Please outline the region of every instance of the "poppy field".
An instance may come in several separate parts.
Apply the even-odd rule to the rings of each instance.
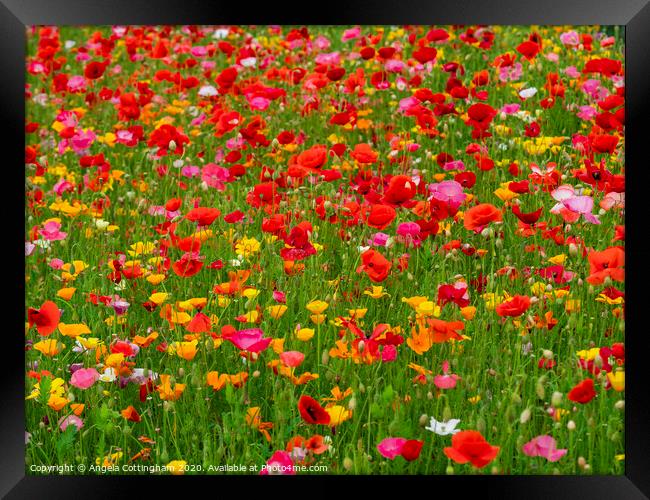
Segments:
[[[25,155],[25,468],[32,474],[624,474],[625,298],[624,31],[614,26],[122,26],[34,27],[27,28]]]

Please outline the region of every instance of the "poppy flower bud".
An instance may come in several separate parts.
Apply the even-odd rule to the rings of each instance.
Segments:
[[[329,352],[326,350],[324,350],[321,357],[321,361],[323,365],[327,365],[329,361],[330,357],[329,356]]]
[[[543,354],[544,358],[548,359],[552,359],[553,357],[553,352],[549,350],[543,350]]]
[[[174,151],[176,150],[177,146],[176,142],[173,139],[169,141],[168,145],[168,149]]]
[[[353,396],[348,403],[348,409],[352,411],[353,411],[356,409],[357,403],[355,398]]]
[[[365,393],[366,391],[365,385],[361,383],[360,382],[358,389],[360,393]]]
[[[491,469],[491,473],[492,475],[496,475],[499,474],[499,468],[497,466],[493,466]]]
[[[428,416],[426,414],[422,414],[419,419],[419,425],[422,426],[426,426],[429,420]]]
[[[624,410],[625,406],[625,401],[623,400],[619,400],[615,403],[614,407],[618,410]]]
[[[523,424],[527,423],[530,419],[531,415],[531,411],[528,407],[522,411],[522,412],[519,419],[520,423]]]
[[[185,375],[185,371],[183,367],[180,367],[178,370],[178,375],[179,377],[183,377]]]
[[[454,470],[453,466],[449,465],[446,469],[446,474],[448,475],[452,475],[454,474]]]
[[[252,374],[252,375],[254,378],[258,378],[261,374],[262,373],[258,370],[255,370]]]
[[[576,423],[572,420],[570,420],[567,424],[567,429],[570,431],[572,431],[576,429]]]
[[[343,461],[343,466],[345,470],[350,471],[352,468],[354,464],[352,459],[348,457],[345,457]]]
[[[562,402],[563,398],[563,394],[557,391],[552,394],[551,403],[551,405],[556,408],[560,406]]]
[[[577,461],[578,466],[582,469],[584,469],[586,465],[586,460],[584,457],[580,456]]]
[[[494,231],[492,228],[488,227],[482,230],[480,234],[484,237],[484,238],[489,239],[494,236]]]
[[[442,413],[443,421],[445,421],[445,422],[451,419],[452,417],[452,415],[451,410],[449,406],[445,406],[445,407],[443,410],[443,415]]]
[[[503,240],[499,238],[495,242],[495,246],[498,248],[502,248],[503,246]]]
[[[430,390],[427,394],[427,399],[432,400],[434,397],[432,392]]]
[[[479,417],[476,424],[476,428],[481,434],[485,434],[486,430],[486,423],[483,417]]]

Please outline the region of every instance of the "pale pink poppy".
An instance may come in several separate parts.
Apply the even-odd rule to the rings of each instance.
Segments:
[[[549,462],[556,462],[566,454],[568,450],[566,449],[558,449],[554,438],[548,435],[542,435],[532,439],[532,440],[522,446],[522,451],[528,456],[534,457],[538,456],[546,458]]]
[[[563,205],[571,211],[582,215],[586,221],[595,224],[601,224],[600,220],[596,216],[591,213],[595,202],[591,196],[575,196],[570,198],[569,198],[562,201]]]
[[[79,431],[84,425],[83,421],[79,416],[72,414],[74,415],[69,415],[60,419],[58,423],[61,430],[64,431],[71,425],[75,426]]]

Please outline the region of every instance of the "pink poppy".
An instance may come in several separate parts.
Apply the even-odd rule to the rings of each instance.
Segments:
[[[384,346],[382,352],[382,362],[390,362],[395,361],[395,360],[397,356],[397,350],[395,346],[395,345],[390,344]]]
[[[225,182],[230,181],[230,172],[227,168],[221,167],[213,163],[209,163],[202,168],[201,177],[202,181],[206,183],[210,187],[216,188],[220,191],[225,191]]]
[[[432,198],[439,200],[445,203],[453,210],[457,210],[465,200],[467,196],[463,191],[463,186],[455,180],[449,180],[438,183],[433,183],[428,186]]]
[[[295,471],[293,467],[293,462],[289,453],[281,450],[275,452],[262,468],[259,475],[295,475]]]
[[[50,221],[44,224],[43,228],[39,230],[39,234],[46,240],[51,241],[63,240],[67,237],[67,233],[60,231],[61,225],[59,222],[54,221]]]
[[[556,444],[556,440],[552,437],[548,435],[542,435],[532,439],[532,440],[522,446],[522,451],[528,456],[534,457],[538,456],[546,458],[549,462],[556,462],[566,454],[568,450],[566,449],[557,449]]]
[[[377,445],[377,449],[381,455],[387,458],[392,460],[401,455],[402,449],[407,440],[408,439],[402,438],[385,438]]]
[[[415,246],[420,246],[421,242],[420,231],[421,233],[421,227],[417,223],[411,222],[399,223],[396,231],[398,236],[398,241],[405,243],[408,247],[411,244]]]
[[[457,381],[461,379],[460,377],[454,374],[449,374],[449,362],[445,360],[442,365],[443,375],[436,375],[434,378],[434,384],[440,389],[449,389],[453,388],[457,385]]]
[[[237,331],[226,339],[232,342],[238,349],[250,352],[260,352],[266,349],[272,340],[272,338],[265,338],[262,329],[257,328],[256,328]]]
[[[86,369],[82,368],[75,371],[72,375],[70,382],[73,386],[84,390],[90,388],[99,378],[99,373],[93,368],[88,368]]]

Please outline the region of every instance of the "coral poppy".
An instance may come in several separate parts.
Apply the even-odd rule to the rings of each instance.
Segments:
[[[475,206],[467,210],[464,214],[463,224],[466,229],[478,232],[482,231],[486,226],[492,222],[501,221],[502,219],[502,214],[493,204],[484,203]]]
[[[480,432],[472,430],[457,432],[452,437],[452,446],[443,449],[446,456],[457,463],[464,464],[469,462],[477,468],[483,468],[496,458],[497,454],[499,453],[500,447],[490,445],[481,434]]]

